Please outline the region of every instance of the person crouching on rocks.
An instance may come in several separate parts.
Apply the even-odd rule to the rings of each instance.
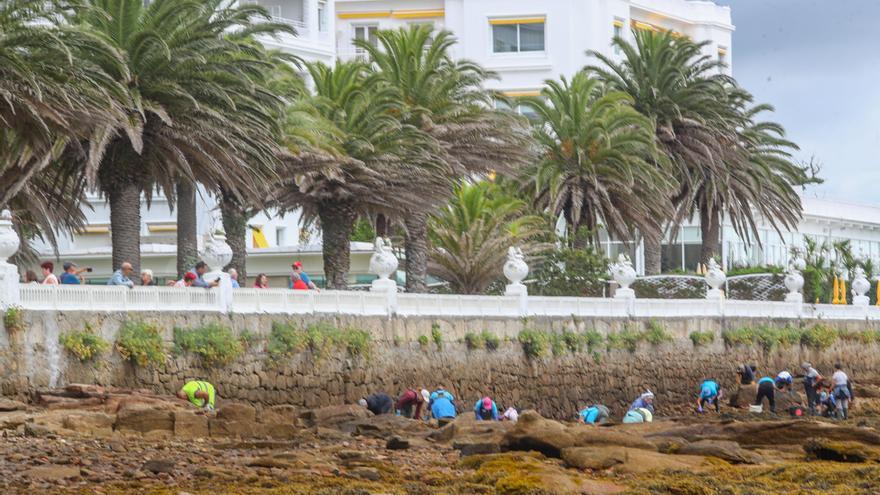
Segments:
[[[454,402],[454,396],[442,387],[439,387],[436,391],[431,394],[429,403],[432,417],[436,419],[441,427],[452,421],[456,416],[456,410]]]
[[[421,420],[423,408],[430,400],[430,395],[428,391],[423,388],[419,393],[412,389],[407,389],[399,398],[395,407],[399,415],[408,418]]]
[[[208,382],[204,381],[188,381],[177,393],[177,397],[190,403],[206,411],[214,411],[215,407],[215,400],[216,394],[214,386]]]
[[[361,399],[357,402],[362,406],[365,407],[375,415],[390,414],[394,408],[394,403],[390,396],[384,393],[377,393]]]
[[[707,378],[700,386],[700,392],[697,401],[697,411],[700,413],[704,412],[704,408],[707,404],[711,405],[714,404],[716,412],[720,412],[720,403],[723,396],[723,392],[719,387],[716,381]]]
[[[638,409],[633,409],[627,412],[623,418],[621,423],[627,424],[652,422],[653,418],[652,412],[646,408],[636,408]]]
[[[474,410],[477,421],[486,421],[490,420],[495,421],[499,421],[498,409],[495,403],[489,396],[481,398],[476,402]]]
[[[633,402],[629,408],[630,411],[641,408],[647,409],[649,411],[654,415],[654,404],[653,406],[654,394],[649,390],[642,394]]]
[[[599,404],[595,404],[580,411],[579,410],[578,417],[579,421],[591,425],[606,423],[610,417],[610,411],[605,405]]]
[[[773,378],[766,376],[758,381],[757,395],[754,404],[756,406],[762,406],[764,399],[767,399],[771,412],[775,413],[776,406],[775,397],[775,386]]]

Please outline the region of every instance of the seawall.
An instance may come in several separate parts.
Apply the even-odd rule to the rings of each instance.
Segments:
[[[635,350],[607,349],[528,359],[516,337],[525,328],[556,332],[594,329],[603,334],[648,323],[638,319],[533,318],[529,319],[336,317],[192,313],[137,313],[24,311],[24,329],[16,333],[0,332],[0,393],[22,397],[37,389],[73,383],[146,388],[163,393],[173,393],[186,379],[207,379],[216,385],[221,399],[241,400],[264,405],[287,404],[308,408],[355,401],[368,393],[383,391],[395,396],[407,387],[446,387],[459,398],[459,409],[469,409],[481,395],[492,395],[501,407],[534,408],[549,417],[568,418],[579,406],[600,401],[619,411],[647,387],[655,392],[661,412],[664,404],[691,403],[701,380],[715,376],[723,386],[733,385],[735,365],[742,362],[755,363],[763,376],[787,367],[794,372],[802,361],[810,361],[823,373],[830,374],[833,362],[842,362],[855,383],[880,383],[880,345],[839,339],[823,351],[802,345],[780,346],[768,351],[753,345],[726,346],[720,337],[723,330],[747,326],[799,324],[793,320],[724,319],[698,318],[657,320],[673,339],[656,345],[641,341]],[[127,362],[113,349],[92,362],[81,363],[57,344],[59,335],[89,327],[112,344],[123,321],[131,318],[157,325],[170,348],[174,327],[191,328],[214,322],[231,327],[235,332],[250,331],[264,338],[233,363],[221,368],[205,368],[196,356],[169,356],[163,365],[140,367]],[[341,351],[318,357],[306,350],[289,359],[273,360],[266,352],[266,340],[275,321],[307,323],[326,321],[340,328],[354,327],[369,331],[373,341],[369,357],[352,357]],[[502,338],[498,350],[469,349],[461,342],[467,332],[487,331]],[[851,331],[880,328],[876,323],[847,320],[822,323]],[[695,330],[715,332],[714,342],[696,347],[688,336]],[[430,336],[435,325],[443,339],[442,349],[431,340],[427,346],[418,342],[419,336]]]

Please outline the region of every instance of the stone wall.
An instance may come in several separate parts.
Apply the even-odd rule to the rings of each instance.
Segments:
[[[548,417],[567,418],[580,406],[598,400],[619,411],[647,387],[656,393],[658,407],[691,403],[701,380],[715,376],[723,386],[732,384],[735,364],[743,362],[758,364],[760,374],[774,374],[785,366],[794,371],[804,359],[813,362],[821,372],[830,374],[832,363],[842,361],[855,382],[869,383],[880,382],[880,346],[840,341],[824,352],[798,346],[767,351],[749,346],[726,347],[719,336],[722,329],[766,323],[780,325],[798,322],[700,318],[660,320],[675,340],[656,346],[643,342],[635,352],[601,349],[596,353],[582,353],[528,360],[515,337],[524,327],[557,331],[596,329],[604,334],[641,321],[633,320],[551,318],[541,319],[397,318],[329,317],[339,327],[354,326],[371,331],[374,342],[370,358],[353,358],[339,353],[318,358],[307,352],[281,362],[274,362],[266,355],[263,341],[235,363],[222,369],[204,369],[195,357],[169,357],[164,366],[140,368],[122,360],[115,350],[93,363],[83,364],[71,357],[58,344],[59,334],[84,328],[87,324],[111,343],[125,318],[140,318],[161,327],[170,345],[173,327],[193,327],[216,321],[239,331],[248,330],[266,337],[278,315],[229,315],[186,313],[141,314],[34,311],[24,313],[25,331],[12,335],[0,330],[0,390],[4,395],[23,396],[36,389],[72,383],[148,388],[170,394],[187,380],[197,378],[214,382],[222,399],[244,400],[259,404],[290,404],[308,408],[353,401],[376,390],[395,395],[406,387],[432,388],[442,384],[459,398],[459,409],[469,409],[481,395],[492,395],[502,407],[535,408]],[[503,339],[499,350],[468,350],[461,340],[467,332],[492,331]],[[695,348],[688,337],[693,330],[710,330],[719,334],[713,344]],[[444,340],[442,351],[432,342],[425,348],[417,342],[419,335],[430,335],[433,324],[438,324]],[[869,322],[824,322],[854,331],[877,325]],[[317,321],[320,317],[296,317],[302,323]]]

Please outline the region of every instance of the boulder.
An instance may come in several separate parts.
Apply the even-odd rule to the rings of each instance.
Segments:
[[[266,407],[261,412],[259,421],[265,423],[298,425],[300,412],[296,406],[290,405],[276,405],[274,406]]]
[[[810,438],[824,438],[837,441],[855,441],[870,445],[880,445],[880,434],[875,429],[840,425],[816,420],[800,419],[802,420],[738,422],[740,421],[714,422],[686,425],[647,435],[650,440],[659,441],[664,438],[677,437],[693,442],[705,439],[733,441],[745,446],[803,445]]]
[[[173,411],[173,429],[175,437],[182,438],[201,438],[208,437],[210,434],[208,419],[205,415],[196,413],[195,411],[188,410],[184,411]]]
[[[363,467],[357,467],[350,469],[347,473],[349,477],[371,481],[377,481],[381,479],[381,474],[379,470],[375,468],[362,466]]]
[[[345,431],[350,431],[358,435],[369,436],[375,438],[387,438],[394,435],[406,433],[412,435],[427,435],[429,428],[424,422],[390,414],[382,414],[384,415],[371,416],[348,423],[341,424],[337,427]]]
[[[211,437],[226,437],[249,438],[256,436],[258,427],[255,422],[251,422],[232,420],[225,420],[217,418],[213,418],[208,421],[209,431]]]
[[[410,448],[410,442],[406,439],[396,435],[389,438],[386,443],[386,449],[391,450],[405,450]]]
[[[809,440],[802,446],[810,459],[823,460],[841,462],[861,463],[880,460],[880,449],[866,445],[860,442],[844,441],[835,441],[824,438],[814,438]]]
[[[152,459],[145,462],[142,467],[142,470],[151,472],[155,474],[162,473],[171,473],[174,471],[175,463],[174,461],[165,459]]]
[[[730,441],[716,440],[702,440],[691,443],[681,446],[677,451],[678,454],[687,455],[694,455],[719,458],[734,464],[759,464],[763,459],[759,454],[743,449],[738,443]]]
[[[29,479],[33,480],[50,481],[56,481],[80,476],[80,467],[64,465],[45,465],[30,468],[24,471],[24,476]]]
[[[622,449],[610,451],[605,448],[583,447],[570,447],[562,450],[561,457],[567,466],[579,469],[604,470],[627,461]]]
[[[228,421],[250,422],[252,423],[256,421],[256,411],[254,407],[248,404],[234,403],[229,403],[217,410],[217,419]]]
[[[116,416],[116,420],[114,424],[114,430],[125,432],[145,433],[157,430],[173,432],[174,424],[174,420],[172,412],[167,409],[161,409],[152,405],[135,402],[121,404]]]
[[[72,430],[82,435],[89,436],[107,436],[112,434],[114,422],[117,418],[112,415],[101,412],[90,412],[84,411],[65,415],[62,419],[62,427],[69,430]]]
[[[339,405],[310,410],[306,411],[299,416],[306,426],[312,427],[314,426],[326,428],[337,428],[343,425],[349,425],[359,420],[373,416],[373,414],[365,408],[359,405]]]
[[[24,403],[10,399],[2,397],[0,397],[0,412],[8,412],[22,410],[24,410],[28,407]]]

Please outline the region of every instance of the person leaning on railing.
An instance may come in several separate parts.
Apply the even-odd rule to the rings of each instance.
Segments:
[[[128,262],[123,262],[119,269],[115,271],[106,284],[110,286],[124,286],[130,288],[134,288],[134,283],[130,278],[133,271],[133,266]]]

